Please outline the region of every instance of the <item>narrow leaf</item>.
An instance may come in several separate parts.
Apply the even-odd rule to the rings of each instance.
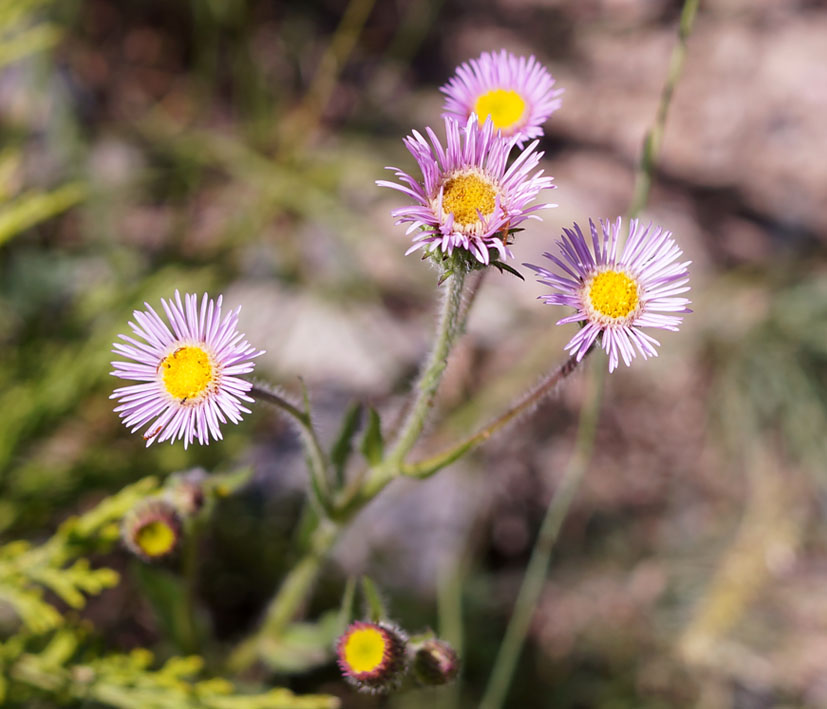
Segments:
[[[341,485],[344,478],[344,471],[348,460],[352,452],[352,440],[361,422],[363,407],[361,403],[356,402],[349,407],[344,416],[340,431],[331,449],[330,457],[335,469],[337,483]]]
[[[360,449],[363,454],[372,467],[380,463],[384,455],[384,445],[381,430],[381,421],[379,416],[375,409],[370,408],[367,426],[362,440]]]
[[[376,586],[368,576],[362,576],[362,590],[366,605],[367,615],[372,622],[379,622],[387,617],[386,609]]]

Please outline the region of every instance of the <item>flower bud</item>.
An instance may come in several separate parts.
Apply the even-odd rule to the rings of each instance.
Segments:
[[[433,686],[449,683],[455,679],[459,671],[460,665],[459,657],[453,647],[445,641],[435,638],[430,638],[413,647],[413,654],[412,667],[414,675],[421,684]]]
[[[337,642],[336,649],[340,669],[347,680],[360,691],[382,693],[390,692],[398,686],[407,669],[406,652],[406,637],[401,630],[387,623],[375,623],[358,621],[351,624]]]
[[[146,561],[155,561],[169,556],[178,548],[181,538],[182,526],[180,517],[174,505],[160,498],[150,498],[140,502],[124,517],[122,525],[122,538],[125,545],[132,553]]]
[[[206,472],[201,468],[196,468],[186,472],[174,474],[167,486],[166,498],[175,506],[182,517],[187,518],[196,514],[203,506],[205,500],[204,489],[204,482],[206,478]]]

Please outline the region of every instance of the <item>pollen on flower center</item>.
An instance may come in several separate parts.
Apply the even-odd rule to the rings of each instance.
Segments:
[[[185,346],[179,348],[165,358],[161,363],[163,383],[168,393],[174,398],[182,401],[196,398],[204,392],[213,382],[215,378],[214,367],[210,356],[203,348],[196,346]]]
[[[488,216],[493,213],[496,203],[497,191],[494,184],[483,175],[470,171],[453,175],[447,179],[443,185],[443,192],[442,207],[444,212],[453,214],[455,224],[464,227],[470,226],[479,222],[479,215]]]
[[[343,649],[344,659],[351,671],[358,673],[374,671],[381,666],[385,658],[388,641],[382,631],[376,627],[368,626],[353,630],[347,638]]]
[[[489,115],[496,129],[505,131],[516,126],[523,117],[527,106],[526,102],[520,94],[514,90],[498,89],[493,89],[479,96],[475,101],[474,110],[482,124]]]
[[[135,538],[134,543],[147,557],[154,558],[165,555],[170,552],[175,545],[177,540],[177,534],[168,524],[161,520],[156,520],[146,524],[139,528],[135,534]]]
[[[638,307],[639,299],[639,290],[636,281],[627,274],[622,272],[609,270],[595,275],[587,286],[587,292],[592,308],[602,315],[611,318],[625,318]]]

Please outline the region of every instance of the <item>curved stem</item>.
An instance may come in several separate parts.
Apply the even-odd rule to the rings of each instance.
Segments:
[[[447,364],[447,359],[461,326],[462,296],[466,273],[464,268],[458,265],[445,282],[440,316],[433,348],[417,384],[415,397],[396,439],[396,443],[382,462],[374,468],[360,491],[360,498],[365,501],[371,499],[394,477],[400,474],[403,461],[420,436]]]
[[[331,496],[327,458],[320,444],[313,425],[309,411],[302,411],[279,394],[259,383],[255,383],[250,391],[251,395],[258,400],[268,403],[280,409],[291,417],[298,425],[302,441],[308,461],[311,480],[311,485],[317,505],[324,514],[329,514],[331,507]]]
[[[478,445],[489,439],[492,435],[506,426],[519,416],[536,406],[576,369],[579,362],[575,356],[571,356],[568,360],[546,377],[504,413],[475,434],[462,441],[450,449],[425,460],[402,466],[402,473],[408,476],[422,478],[428,477],[461,457]]]
[[[265,612],[265,618],[258,631],[238,645],[228,660],[228,668],[234,672],[242,671],[254,663],[259,655],[262,645],[267,639],[279,636],[292,619],[303,602],[307,599],[309,591],[317,579],[323,563],[338,537],[339,526],[327,520],[322,520],[311,537],[310,547],[303,557],[290,570]]]
[[[543,587],[553,548],[589,461],[595,436],[602,391],[602,380],[606,371],[601,367],[591,384],[591,390],[583,408],[574,452],[559,488],[555,492],[547,509],[504,637],[498,653],[480,709],[498,709],[503,705],[510,683],[514,668],[519,657],[528,628]]]

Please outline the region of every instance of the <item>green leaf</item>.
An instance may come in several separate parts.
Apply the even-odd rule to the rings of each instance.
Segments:
[[[376,586],[368,576],[362,576],[362,590],[366,605],[367,614],[372,622],[378,622],[388,617],[383,601]]]
[[[270,669],[278,672],[291,673],[305,672],[328,662],[331,650],[339,633],[339,611],[330,611],[322,615],[316,623],[300,622],[291,624],[277,637],[267,639],[261,651],[261,657]]]
[[[374,466],[380,463],[384,455],[384,444],[381,431],[381,421],[379,416],[375,409],[370,408],[367,426],[362,440],[360,449],[370,465]]]
[[[524,277],[521,273],[511,266],[505,263],[498,261],[491,261],[491,265],[495,267],[502,273],[506,271],[516,276],[522,280],[525,281]]]
[[[331,449],[330,457],[336,473],[337,482],[341,485],[343,481],[345,467],[352,452],[352,440],[361,422],[363,407],[361,403],[356,402],[349,407],[344,416],[340,431]]]
[[[149,600],[166,638],[170,640],[179,651],[191,652],[198,647],[197,628],[192,627],[190,620],[191,613],[185,583],[180,577],[162,568],[153,567],[146,564],[135,564],[133,570],[143,596]]]
[[[338,622],[337,635],[341,635],[349,624],[353,616],[353,603],[355,594],[356,580],[354,576],[348,578],[343,595],[341,605],[339,612]]]

